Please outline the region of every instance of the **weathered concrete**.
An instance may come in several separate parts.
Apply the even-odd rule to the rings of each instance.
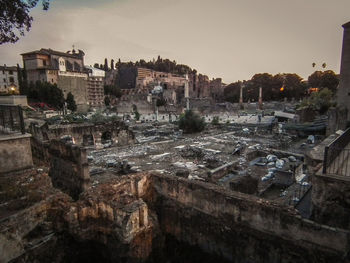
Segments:
[[[80,193],[86,190],[90,187],[90,177],[88,168],[88,164],[86,150],[82,149],[75,145],[70,145],[60,141],[53,140],[50,144],[49,150],[50,158],[50,168],[49,175],[52,179],[53,185],[58,188],[67,193],[75,199],[77,199]]]
[[[29,134],[22,135],[21,133],[16,135],[0,135],[0,173],[6,173],[18,170],[20,170],[32,167],[33,163],[32,158],[32,154],[30,145],[30,141],[31,135]]]

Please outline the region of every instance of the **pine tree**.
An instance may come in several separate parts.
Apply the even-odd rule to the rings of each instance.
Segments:
[[[111,63],[111,70],[114,70],[114,60],[112,58]]]
[[[67,108],[72,111],[74,112],[77,109],[76,102],[75,102],[73,94],[70,91],[67,95],[67,99],[66,100],[67,104]]]
[[[108,71],[108,61],[106,57],[105,59],[104,66],[104,70],[107,71]]]

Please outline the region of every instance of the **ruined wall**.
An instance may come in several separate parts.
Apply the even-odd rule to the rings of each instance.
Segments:
[[[82,149],[75,145],[70,145],[60,141],[54,140],[50,142],[49,152],[50,156],[50,168],[49,175],[52,180],[53,186],[58,188],[67,193],[76,200],[78,198],[79,194],[88,189],[90,185],[90,177],[88,169],[87,155],[85,149]]]
[[[320,173],[316,173],[312,178],[312,186],[313,220],[320,223],[325,224],[332,226],[346,229],[350,229],[350,178],[342,176],[330,175],[324,175]]]
[[[30,126],[33,136],[39,140],[46,141],[55,140],[53,139],[59,140],[62,136],[69,135],[73,137],[76,144],[79,145],[83,145],[87,143],[84,140],[84,136],[92,136],[93,142],[96,146],[102,146],[101,142],[101,138],[103,134],[107,132],[111,134],[112,139],[113,143],[119,146],[123,146],[133,144],[135,141],[135,135],[124,122],[114,122],[112,123],[108,123],[94,124],[90,123],[80,124],[58,125],[49,126],[45,125],[39,127],[34,124]]]
[[[161,226],[163,231],[174,236],[179,240],[186,242],[192,245],[197,245],[206,251],[210,251],[236,262],[290,262],[296,260],[303,262],[327,262],[332,259],[342,261],[343,253],[348,251],[348,232],[317,224],[311,221],[303,219],[297,215],[295,210],[290,210],[286,207],[282,207],[255,197],[235,192],[231,192],[213,185],[185,180],[186,179],[154,175],[153,180],[155,190],[158,196],[158,214]]]
[[[339,130],[344,130],[346,129],[347,121],[347,112],[348,110],[344,107],[333,107],[329,109],[327,113],[328,115],[328,121],[326,133],[328,135],[332,134]]]
[[[30,134],[24,135],[12,135],[0,136],[0,173],[5,173],[32,167],[33,163],[32,159],[32,155],[30,143]]]
[[[32,157],[33,159],[34,164],[40,166],[40,165],[49,166],[50,160],[49,148],[49,144],[48,142],[44,142],[33,137],[32,137],[30,142],[31,142]]]

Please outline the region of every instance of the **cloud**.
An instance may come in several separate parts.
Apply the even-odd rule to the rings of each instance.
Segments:
[[[282,72],[295,72],[306,78],[314,69],[310,66],[312,62],[320,63],[327,62],[328,68],[339,72],[342,32],[341,24],[347,22],[350,5],[349,0],[341,0],[330,2],[326,0],[296,0],[292,1],[270,0],[142,0],[52,0],[49,11],[45,12],[38,7],[33,11],[34,21],[31,31],[16,44],[8,44],[0,46],[0,63],[15,64],[21,61],[20,53],[42,48],[43,47],[66,51],[74,45],[85,51],[87,64],[102,63],[105,57],[126,60],[151,59],[160,55],[190,66],[211,77],[221,77],[227,82],[250,78],[254,73],[263,72],[277,73]]]

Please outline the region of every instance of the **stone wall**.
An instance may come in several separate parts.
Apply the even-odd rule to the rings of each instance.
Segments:
[[[323,175],[321,171],[312,176],[312,192],[313,214],[313,219],[317,222],[340,228],[350,229],[350,177],[331,175]]]
[[[34,164],[40,166],[40,165],[49,166],[50,160],[49,147],[49,143],[40,140],[32,137],[31,140],[31,144],[32,156]]]
[[[33,135],[36,138],[43,141],[58,140],[63,136],[68,135],[74,137],[75,144],[88,146],[87,138],[90,137],[93,145],[98,147],[102,147],[101,141],[103,134],[108,133],[111,135],[111,139],[114,145],[123,146],[135,143],[135,138],[134,134],[124,122],[113,122],[111,123],[95,124],[89,123],[81,124],[59,125],[55,125],[51,126],[45,125],[39,127],[38,125],[32,124],[30,128]]]
[[[86,77],[63,76],[59,76],[57,86],[62,90],[65,97],[66,98],[68,93],[70,92],[73,94],[75,101],[77,105],[77,110],[81,112],[86,112],[88,109],[88,99],[87,80],[87,76],[83,75]]]
[[[75,199],[78,199],[80,193],[86,190],[90,187],[90,177],[88,168],[88,164],[86,150],[82,149],[75,145],[70,145],[60,141],[54,140],[50,142],[49,150],[50,158],[50,168],[49,175],[52,180],[53,186],[59,188],[64,192],[68,194]]]
[[[328,123],[326,133],[328,135],[332,134],[339,130],[345,130],[347,125],[347,112],[348,110],[344,107],[334,107],[330,108],[327,114],[328,114]]]
[[[294,209],[280,206],[271,202],[252,196],[226,190],[216,186],[163,175],[153,175],[153,183],[158,199],[158,216],[163,231],[174,236],[179,240],[193,245],[197,245],[206,251],[210,251],[236,262],[288,262],[296,260],[303,262],[327,262],[331,260],[342,261],[343,254],[348,252],[349,232],[318,224],[312,221],[301,218]]]
[[[33,163],[32,159],[32,155],[30,143],[30,139],[31,135],[27,134],[23,135],[4,135],[0,136],[0,173],[5,173],[13,171],[20,170],[32,167]]]

